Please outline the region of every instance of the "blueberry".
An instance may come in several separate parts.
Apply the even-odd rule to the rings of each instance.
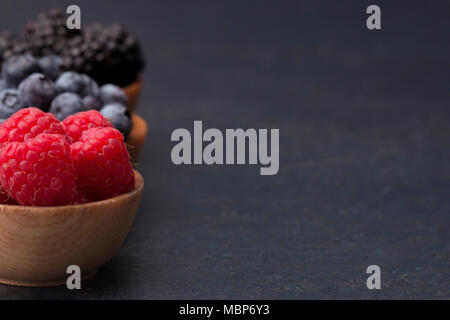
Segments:
[[[84,82],[84,88],[83,88],[81,96],[85,97],[86,96],[91,96],[96,98],[99,97],[100,91],[99,87],[96,81],[92,79],[92,78],[85,74],[82,74],[82,75]]]
[[[10,88],[10,84],[9,86],[8,84],[4,79],[0,79],[0,91],[2,91],[6,89]]]
[[[123,134],[126,139],[131,130],[132,126],[131,114],[124,105],[117,103],[112,103],[104,106],[100,111],[100,112],[105,118],[109,119],[116,129],[117,129]]]
[[[87,110],[84,105],[81,98],[77,94],[70,92],[66,92],[58,95],[51,103],[50,112],[54,114],[60,121],[64,120],[67,116],[83,111]]]
[[[53,81],[43,74],[39,73],[34,73],[21,82],[18,88],[21,103],[23,107],[35,107],[39,108],[43,110],[47,110],[50,104],[56,93]]]
[[[101,102],[98,98],[91,96],[85,96],[83,99],[83,103],[86,109],[90,110],[92,109],[99,110],[102,106]]]
[[[45,56],[38,59],[38,64],[40,68],[42,73],[43,73],[50,78],[50,79],[55,80],[58,78],[61,73],[61,68],[63,64],[63,59],[58,56],[52,55],[48,55],[50,56]]]
[[[121,104],[125,106],[128,104],[128,99],[124,91],[120,88],[119,87],[112,84],[104,84],[100,89],[100,93],[101,99],[104,105],[115,102]]]
[[[20,102],[19,94],[18,90],[14,89],[7,89],[0,92],[0,118],[2,119],[6,119],[22,108],[22,106]]]
[[[3,64],[2,69],[2,75],[8,84],[15,87],[23,80],[32,73],[39,72],[40,70],[37,60],[29,54],[23,55],[16,55],[11,57]]]
[[[59,93],[68,92],[77,93],[75,94],[81,95],[83,90],[85,86],[85,82],[82,75],[71,71],[66,71],[59,76],[55,83],[55,87],[57,92]]]

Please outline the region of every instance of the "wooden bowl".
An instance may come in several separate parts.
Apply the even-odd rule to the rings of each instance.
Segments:
[[[128,109],[131,113],[134,110],[139,98],[142,88],[142,78],[143,77],[139,76],[136,81],[132,83],[127,86],[122,88],[125,92],[128,98]]]
[[[130,156],[132,161],[137,162],[139,159],[147,134],[147,124],[145,120],[136,114],[132,114],[133,127],[130,133],[126,142]]]
[[[35,207],[8,205],[0,205],[0,283],[19,286],[52,286],[66,283],[68,275],[66,271],[69,265],[78,265],[81,269],[81,275],[83,279],[93,276],[99,268],[112,258],[121,246],[129,231],[139,207],[143,190],[144,182],[143,177],[135,171],[136,182],[133,190],[120,196],[105,200],[86,204],[56,207]]]

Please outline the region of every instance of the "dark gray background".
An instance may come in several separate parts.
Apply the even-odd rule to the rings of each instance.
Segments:
[[[450,298],[450,238],[448,230],[450,221],[450,93],[450,5],[448,1],[130,1],[76,1],[82,7],[83,21],[122,22],[140,37],[148,60],[144,90],[138,111],[149,122],[149,135],[139,167],[145,178],[145,194],[138,217],[125,244],[117,255],[79,292],[71,292],[64,288],[31,289],[0,286],[0,298],[167,299],[240,298],[287,299],[338,298]],[[174,166],[170,159],[170,133],[177,128],[193,128],[193,120],[202,120],[205,128],[280,128],[280,173],[275,176],[259,176],[259,166]],[[0,2],[0,27],[20,32],[25,22],[39,11],[55,6],[64,7],[73,2],[15,0]],[[365,10],[372,2],[382,7],[382,31],[370,32],[365,27]],[[369,291],[366,287],[366,267],[372,264],[380,265],[382,270],[382,291]]]

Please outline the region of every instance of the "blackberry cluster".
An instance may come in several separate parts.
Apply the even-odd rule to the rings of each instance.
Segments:
[[[20,50],[24,50],[26,48],[17,48],[17,38],[12,33],[5,31],[1,31],[0,34],[0,64],[2,64],[8,58],[16,53],[20,53]]]
[[[84,24],[81,30],[69,30],[66,26],[66,16],[64,12],[58,9],[54,9],[47,12],[40,13],[35,20],[28,21],[22,38],[17,38],[6,32],[0,33],[0,64],[12,55],[23,54],[30,54],[37,58],[50,55],[59,55],[63,60],[62,70],[69,70],[88,75],[94,79],[100,84],[112,83],[121,86],[125,86],[135,81],[137,76],[144,66],[144,62],[140,46],[137,38],[122,26],[117,24],[107,26],[100,24]]]
[[[68,41],[61,55],[64,60],[64,66],[69,70],[74,70],[78,72],[87,74],[96,80],[99,84],[112,83],[120,86],[124,86],[131,83],[136,80],[136,75],[144,68],[144,63],[139,43],[136,37],[119,24],[114,24],[108,27],[97,23],[84,26],[82,34],[74,37]]]
[[[27,53],[29,53],[37,57],[54,54],[60,55],[65,47],[67,41],[82,32],[79,30],[69,30],[66,26],[66,16],[60,9],[54,9],[47,12],[40,13],[35,20],[29,21],[25,27],[23,41],[28,48],[26,48]]]

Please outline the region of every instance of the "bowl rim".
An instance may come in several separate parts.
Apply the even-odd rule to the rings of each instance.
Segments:
[[[120,201],[125,199],[130,198],[142,191],[144,186],[144,178],[138,171],[133,169],[135,177],[135,184],[134,188],[130,191],[115,197],[103,200],[91,202],[83,204],[70,205],[58,206],[28,206],[8,204],[0,204],[0,213],[8,211],[8,209],[20,209],[24,213],[38,213],[39,215],[43,215],[42,212],[45,208],[45,214],[48,214],[48,211],[61,213],[64,209],[73,211],[79,209],[90,207],[98,207],[103,205],[107,203],[112,203]]]

